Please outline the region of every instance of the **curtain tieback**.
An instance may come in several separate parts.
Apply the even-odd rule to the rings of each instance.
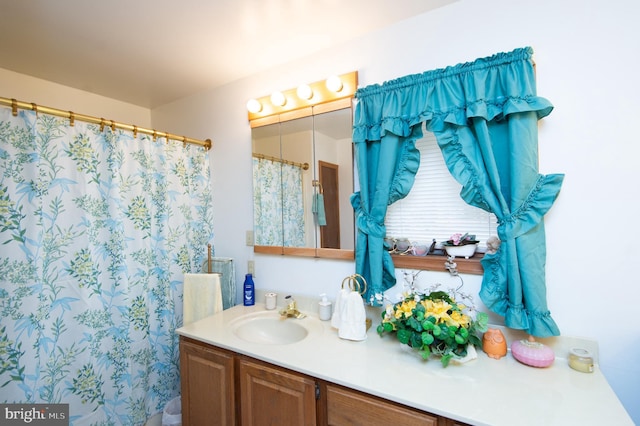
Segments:
[[[548,175],[539,175],[528,196],[517,209],[510,214],[503,217],[498,217],[499,235],[502,241],[510,239],[514,239],[528,232],[542,221],[544,216],[552,206],[559,193],[564,178],[564,174],[552,174]]]
[[[377,221],[367,212],[365,212],[362,208],[360,196],[360,192],[357,192],[351,195],[351,203],[354,209],[356,218],[356,227],[362,232],[370,236],[375,237],[384,238],[386,235],[386,227],[384,224]]]

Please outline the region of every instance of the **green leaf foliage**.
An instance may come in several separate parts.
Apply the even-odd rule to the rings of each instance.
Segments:
[[[434,329],[435,327],[434,322],[433,322],[428,319],[427,319],[422,322],[422,328],[427,331],[430,331]]]
[[[411,333],[410,344],[411,347],[416,348],[422,348],[423,346],[422,336],[421,333]]]
[[[447,367],[448,366],[450,361],[453,357],[454,356],[450,354],[446,354],[441,357],[441,362],[443,367]]]
[[[431,356],[431,352],[429,348],[429,346],[424,346],[419,352],[422,358],[422,359],[426,360]]]
[[[425,332],[424,331],[421,335],[422,339],[422,343],[425,345],[431,345],[434,341],[435,340],[432,334]]]
[[[403,329],[399,329],[397,332],[397,337],[400,342],[404,344],[408,344],[411,336],[411,332],[409,330]]]
[[[407,325],[412,329],[419,332],[422,331],[422,326],[419,320],[414,317],[410,317],[407,322]]]
[[[488,319],[489,319],[488,315],[484,312],[478,312],[476,316],[476,320],[475,321],[476,325],[475,327],[477,331],[482,332],[486,332],[488,328]]]

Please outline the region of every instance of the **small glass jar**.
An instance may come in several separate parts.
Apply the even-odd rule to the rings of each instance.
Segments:
[[[586,373],[592,373],[594,370],[593,356],[591,354],[588,350],[580,348],[572,348],[569,352],[569,359],[568,357],[569,366],[575,370]]]

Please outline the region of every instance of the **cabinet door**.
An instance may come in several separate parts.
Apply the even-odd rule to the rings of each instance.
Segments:
[[[180,343],[182,422],[184,426],[235,425],[234,379],[234,358],[232,353],[206,346],[182,337]]]
[[[291,426],[316,425],[316,384],[314,379],[270,365],[243,358],[238,360],[239,367],[241,418],[243,426],[255,426],[268,425]]]
[[[396,404],[370,395],[333,385],[327,384],[326,393],[328,426],[370,426],[407,425],[438,426],[438,417],[433,415]]]
[[[458,421],[442,417],[440,419],[440,426],[469,426],[469,425],[465,423],[459,422]]]

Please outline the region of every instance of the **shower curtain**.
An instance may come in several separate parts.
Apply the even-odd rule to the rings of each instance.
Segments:
[[[302,169],[298,166],[268,159],[253,157],[253,166],[254,208],[255,244],[269,246],[302,247],[306,246],[304,211],[303,180]]]
[[[0,402],[69,404],[70,425],[140,425],[179,393],[178,337],[173,331],[182,324],[182,291],[183,273],[200,271],[212,235],[208,156],[205,148],[131,133],[80,122],[72,125],[65,119],[23,110],[14,117],[10,109],[0,110]]]

